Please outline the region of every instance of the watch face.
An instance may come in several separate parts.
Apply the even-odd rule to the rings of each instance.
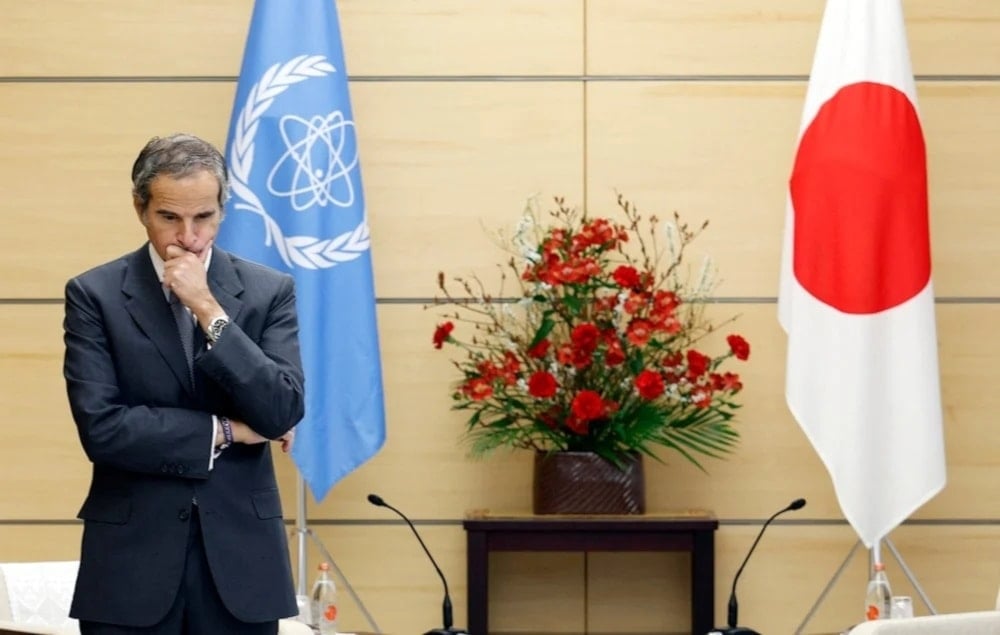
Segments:
[[[210,341],[214,342],[218,339],[225,327],[229,324],[229,320],[226,318],[217,318],[210,323],[206,336]]]

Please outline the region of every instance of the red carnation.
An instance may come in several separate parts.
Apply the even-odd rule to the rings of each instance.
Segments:
[[[662,395],[665,389],[663,377],[658,373],[651,370],[642,370],[635,379],[635,385],[638,392],[641,397],[646,400],[652,400]]]
[[[543,339],[527,350],[527,355],[532,358],[539,359],[545,357],[550,347],[551,342],[547,339]]]
[[[604,357],[605,364],[610,367],[618,366],[626,361],[626,357],[621,345],[617,339],[608,342],[606,351]]]
[[[462,392],[474,401],[482,401],[488,399],[493,393],[493,389],[489,382],[482,378],[477,377],[470,380],[462,387]]]
[[[687,351],[688,373],[688,378],[694,379],[704,374],[707,370],[711,359],[707,356],[693,349]]]
[[[744,361],[748,359],[750,352],[750,344],[741,336],[736,334],[732,334],[727,337],[727,341],[733,354],[739,359]]]
[[[589,430],[589,420],[583,420],[573,415],[570,415],[565,422],[566,427],[571,431],[581,436],[585,436]]]
[[[593,352],[597,347],[600,336],[600,331],[594,324],[588,323],[577,325],[571,332],[571,339],[575,349],[588,353]]]
[[[436,349],[442,349],[443,343],[449,339],[450,335],[454,328],[454,324],[450,321],[446,321],[436,327],[433,337],[433,344]]]
[[[574,398],[571,406],[572,414],[577,418],[584,421],[588,421],[601,418],[605,415],[606,411],[603,400],[597,392],[590,390],[581,390]]]
[[[550,398],[556,394],[558,386],[557,381],[553,375],[546,371],[537,371],[530,376],[528,383],[528,393],[537,398],[544,399]]]
[[[637,270],[633,267],[626,265],[621,265],[615,269],[612,275],[614,280],[620,287],[630,289],[635,288],[640,286],[640,278]]]
[[[652,325],[648,320],[642,319],[634,319],[629,324],[627,328],[626,338],[635,346],[643,346],[648,343],[652,335]]]

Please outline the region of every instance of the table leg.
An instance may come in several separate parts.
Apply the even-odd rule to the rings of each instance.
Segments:
[[[697,635],[704,635],[714,628],[715,575],[714,562],[714,531],[694,531],[693,536],[693,547],[691,555],[691,574],[692,634]]]
[[[478,531],[467,531],[467,611],[468,627],[470,635],[488,635],[488,582],[489,554],[487,550],[487,544],[486,533]]]

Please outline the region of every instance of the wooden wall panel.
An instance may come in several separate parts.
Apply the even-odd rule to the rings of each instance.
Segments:
[[[806,75],[810,72],[824,2],[820,0],[771,0],[764,4],[749,5],[739,0],[725,0],[708,3],[649,0],[587,0],[587,73],[597,75]],[[1000,43],[995,35],[1000,12],[996,5],[975,0],[903,0],[914,72],[918,74],[995,74],[1000,55]]]
[[[146,236],[132,208],[130,170],[137,153],[151,136],[187,130],[217,144],[224,143],[234,86],[226,84],[0,84],[0,128],[3,132],[3,150],[0,154],[0,187],[5,193],[0,209],[9,226],[0,236],[0,272],[0,297],[61,298],[67,278],[138,247]]]
[[[401,522],[384,525],[317,525],[312,528],[375,619],[383,633],[404,633],[440,627],[443,589],[436,572],[408,527]],[[453,601],[455,624],[465,624],[465,547],[463,530],[458,525],[436,526],[420,525],[418,531],[447,577]],[[341,630],[371,630],[360,609],[342,589],[339,594],[342,614]],[[311,542],[309,550],[310,580],[314,579],[320,553]],[[297,550],[292,546],[293,562]]]
[[[794,158],[804,87],[798,84],[757,82],[680,84],[652,82],[588,83],[587,153],[588,199],[591,209],[606,209],[613,203],[612,190],[622,191],[647,212],[664,216],[677,209],[692,224],[708,218],[712,226],[697,242],[694,254],[708,253],[718,264],[723,283],[719,293],[728,296],[772,297],[777,294],[780,248],[789,175]],[[1000,163],[1000,127],[994,114],[1000,102],[1000,86],[996,84],[921,83],[918,88],[928,151],[936,294],[946,296],[1000,296],[1000,277],[980,275],[991,269],[1000,235],[1000,216],[997,212],[998,188],[991,171],[980,167]]]
[[[715,257],[724,281],[719,294],[737,300],[711,310],[744,313],[734,328],[751,340],[754,355],[743,371],[742,446],[729,460],[706,462],[706,475],[672,454],[647,465],[650,510],[710,508],[719,516],[715,618],[722,623],[729,580],[766,516],[798,495],[810,500],[807,508],[772,528],[740,583],[741,621],[765,632],[792,632],[856,540],[842,518],[826,471],[786,409],[783,395],[785,338],[776,322],[774,305],[785,192],[823,0],[772,0],[750,9],[736,0],[701,3],[646,0],[378,0],[339,0],[344,40],[351,83],[374,245],[379,313],[389,437],[383,452],[343,480],[322,503],[308,501],[312,525],[387,633],[432,627],[441,618],[438,579],[405,525],[364,499],[375,491],[411,515],[450,579],[458,625],[466,625],[463,516],[471,510],[524,511],[530,506],[531,456],[527,451],[471,461],[461,441],[462,417],[449,409],[450,355],[429,346],[438,311],[423,309],[419,299],[434,295],[436,271],[491,277],[502,256],[487,232],[514,225],[528,196],[562,195],[595,211],[611,209],[617,188],[647,211],[712,221],[696,248]],[[76,558],[81,526],[73,521],[90,476],[69,415],[61,372],[62,287],[69,276],[138,246],[144,236],[129,207],[128,169],[148,136],[186,129],[223,144],[252,1],[190,0],[175,6],[113,0],[0,1],[0,39],[6,44],[0,66],[0,211],[8,223],[0,242],[0,402],[6,444],[0,445],[0,561]],[[994,171],[1000,146],[998,6],[974,0],[904,0],[915,72],[941,76],[917,85],[930,162],[933,245],[938,318],[949,477],[947,488],[892,537],[941,612],[990,608],[996,596],[998,500],[994,390],[1000,349],[990,327],[1000,319],[1000,279],[992,275],[1000,229]],[[686,629],[685,556],[618,554],[504,554],[493,558],[493,628],[521,633],[600,631],[635,633]],[[859,551],[807,631],[837,632],[858,618],[866,574],[865,552]],[[276,459],[287,519],[296,514],[296,470],[288,456]],[[357,608],[344,599],[344,628],[368,629]],[[651,75],[629,81],[571,81],[581,75]],[[886,553],[896,593],[913,591]],[[310,580],[318,553],[310,546]]]
[[[373,251],[377,294],[381,297],[428,297],[435,293],[437,271],[464,272],[472,265],[492,273],[497,253],[488,232],[513,224],[522,212],[527,198],[548,189],[571,197],[583,195],[583,90],[576,84],[539,82],[519,83],[472,83],[447,83],[360,84],[353,94],[361,141],[367,205],[372,218]]]
[[[67,520],[75,517],[89,486],[90,466],[84,456],[69,411],[62,371],[62,305],[10,306],[0,306],[0,411],[5,414],[0,425],[6,442],[0,445],[0,519],[50,519]]]
[[[82,3],[71,0],[45,0],[44,5],[13,0],[0,0],[0,40],[5,41],[5,54],[0,60],[0,76],[101,76],[235,76],[239,73],[253,0],[190,0],[180,3],[156,3],[98,0]],[[474,0],[339,0],[338,4],[347,65],[351,75],[423,75],[578,74],[582,72],[583,8],[582,0],[507,0],[485,3]]]
[[[378,0],[340,0],[339,5],[349,68],[351,75],[487,75],[562,75],[582,73],[583,55],[583,0],[504,0],[493,2],[482,2],[475,0]]]
[[[372,218],[378,295],[430,297],[436,289],[436,272],[442,269],[461,271],[477,256],[482,269],[491,270],[496,253],[488,231],[508,225],[518,218],[528,197],[547,189],[580,199],[582,188],[582,89],[575,84],[537,83],[362,84],[354,86],[355,113],[359,123],[367,204]],[[0,153],[0,185],[6,194],[0,206],[11,228],[0,236],[0,270],[13,273],[0,278],[0,297],[60,297],[68,277],[137,247],[146,237],[131,208],[129,172],[136,154],[150,136],[186,129],[223,146],[232,104],[231,84],[74,84],[75,100],[60,99],[61,84],[0,84],[0,102],[12,105],[0,111],[0,127],[7,127],[7,152]],[[47,121],[46,126],[20,127],[22,121]],[[92,126],[80,128],[80,117],[93,119]],[[62,178],[60,187],[52,188],[51,174]],[[539,110],[537,103],[553,104]]]
[[[238,73],[253,0],[198,0],[179,3],[152,3],[115,0],[95,0],[82,3],[71,0],[47,0],[27,3],[16,0],[0,0],[0,33],[5,44],[5,53],[0,60],[0,76],[133,76],[234,75]]]
[[[433,295],[436,271],[491,274],[502,253],[489,232],[514,226],[527,197],[537,193],[545,205],[557,193],[582,205],[582,95],[578,86],[558,83],[456,84],[358,84],[355,91],[369,208],[372,216],[378,293],[381,297]],[[793,157],[802,93],[801,86],[782,84],[672,84],[615,82],[588,87],[588,204],[594,211],[611,210],[617,188],[648,212],[681,211],[687,220],[711,219],[712,226],[695,246],[717,260],[724,282],[721,295],[774,296],[787,180]],[[7,153],[0,154],[0,180],[7,195],[0,205],[12,228],[0,238],[0,268],[12,273],[0,279],[0,295],[7,297],[58,297],[68,276],[135,247],[144,235],[129,206],[127,172],[138,149],[151,134],[188,128],[222,145],[233,87],[228,85],[98,84],[77,86],[74,102],[57,99],[59,84],[0,84],[0,100],[18,104],[0,113],[0,123],[9,125]],[[975,167],[997,162],[1000,132],[991,104],[1000,102],[1000,87],[993,85],[921,84],[920,91],[929,152],[936,289],[940,295],[979,296],[1000,294],[1000,279],[977,274],[989,268],[1000,226],[992,201],[1000,199],[990,173]],[[80,112],[105,122],[105,126],[78,129]],[[44,127],[18,127],[17,122],[37,116],[51,123]],[[48,174],[62,174],[63,187],[51,188]],[[539,102],[558,104],[549,109],[536,109]],[[479,113],[493,112],[488,122]]]
[[[531,453],[499,453],[483,460],[468,459],[462,439],[464,419],[450,410],[449,387],[455,376],[449,360],[455,349],[434,350],[429,338],[438,319],[434,311],[415,305],[382,305],[379,310],[388,422],[386,446],[376,457],[343,480],[321,504],[310,503],[310,518],[384,519],[386,513],[366,503],[367,494],[374,491],[391,501],[400,501],[415,519],[460,519],[470,510],[516,511],[530,508]],[[744,334],[752,344],[751,362],[731,366],[742,374],[745,385],[739,422],[741,446],[728,460],[705,460],[706,475],[672,452],[659,453],[665,463],[647,462],[649,509],[659,511],[709,507],[723,518],[759,518],[783,500],[806,496],[811,518],[840,519],[840,513],[825,469],[785,406],[783,392],[784,336],[777,323],[774,304],[713,306],[720,316],[743,314],[732,330]],[[62,305],[0,306],[0,376],[10,378],[0,393],[0,408],[20,415],[8,423],[14,443],[0,446],[0,480],[11,487],[0,501],[0,518],[64,519],[73,517],[85,491],[90,474],[69,415],[62,375]],[[1000,440],[989,414],[1000,407],[1000,398],[980,388],[997,374],[993,360],[1000,356],[1000,347],[991,336],[991,327],[1000,317],[1000,306],[944,304],[938,307],[949,476],[948,488],[915,515],[920,518],[995,518],[1000,515],[1000,485],[990,476],[994,468],[992,449]],[[294,516],[296,472],[289,458],[276,453],[286,515]]]
[[[0,524],[0,562],[61,561],[75,560],[79,559],[82,530],[82,523],[71,522],[62,524],[14,524],[6,523]]]

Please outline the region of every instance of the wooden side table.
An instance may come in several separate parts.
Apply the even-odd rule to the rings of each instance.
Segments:
[[[631,516],[578,516],[492,515],[488,513],[467,517],[463,524],[467,534],[468,623],[471,635],[488,635],[488,586],[490,553],[508,551],[635,551],[644,552],[667,551],[683,551],[691,554],[691,611],[692,633],[703,634],[714,629],[714,533],[718,527],[718,521],[711,512],[698,511],[680,514],[650,514]]]

